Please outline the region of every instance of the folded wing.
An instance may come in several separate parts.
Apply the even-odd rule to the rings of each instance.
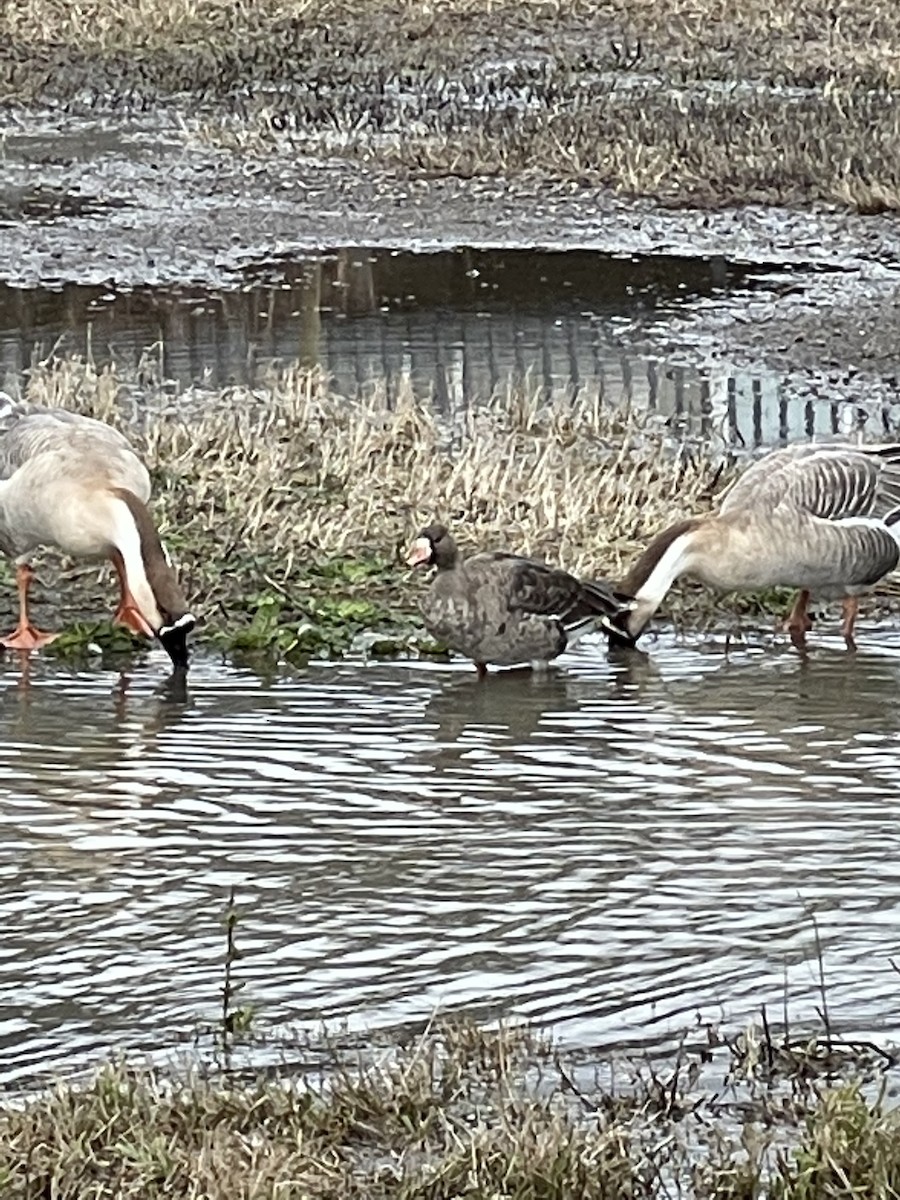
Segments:
[[[750,467],[725,494],[719,510],[724,514],[748,508],[760,512],[770,512],[787,507],[821,519],[837,520],[853,517],[882,518],[900,506],[900,445],[849,446],[824,444],[789,447],[768,455]]]

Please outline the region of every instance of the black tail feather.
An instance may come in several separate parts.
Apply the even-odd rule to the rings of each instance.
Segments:
[[[630,612],[634,605],[633,597],[622,592],[617,591],[605,582],[596,580],[583,580],[581,584],[581,598],[586,612],[592,612],[602,617],[613,617]]]

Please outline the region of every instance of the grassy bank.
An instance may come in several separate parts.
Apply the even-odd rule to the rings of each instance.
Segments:
[[[661,423],[641,419],[595,394],[545,405],[534,388],[511,389],[448,425],[406,387],[389,405],[384,384],[374,383],[369,399],[355,402],[334,392],[319,374],[292,368],[276,372],[259,389],[228,388],[174,408],[162,389],[73,359],[33,369],[25,394],[32,402],[73,408],[115,423],[126,431],[153,472],[155,514],[202,624],[197,637],[232,650],[263,651],[299,661],[312,652],[341,653],[361,631],[381,631],[380,649],[400,649],[416,638],[416,599],[426,581],[404,565],[405,552],[418,529],[437,517],[453,524],[465,549],[501,547],[545,557],[584,575],[617,577],[646,540],[677,513],[706,509],[720,481],[721,461],[686,455]],[[93,622],[113,606],[114,585],[99,586],[96,567],[67,567],[48,554],[35,584],[36,618],[75,628],[55,646],[64,652],[98,636]],[[0,605],[10,621],[14,594],[9,572]],[[706,616],[713,612],[706,592],[693,595]]]
[[[542,557],[584,576],[617,580],[654,534],[679,517],[708,511],[737,468],[714,447],[704,451],[673,438],[665,422],[583,389],[577,400],[544,401],[535,386],[512,387],[449,422],[404,385],[389,401],[386,383],[374,381],[367,399],[351,400],[335,392],[319,372],[290,368],[273,371],[257,389],[227,388],[176,401],[143,370],[141,379],[70,358],[32,369],[23,395],[34,403],[72,408],[115,424],[124,430],[152,471],[153,509],[200,621],[196,641],[234,653],[301,662],[313,655],[340,656],[361,636],[376,655],[432,649],[421,628],[416,605],[427,578],[405,566],[406,550],[418,530],[436,518],[450,522],[465,553],[497,547]],[[50,552],[38,559],[33,608],[37,621],[66,631],[49,652],[79,655],[92,640],[108,650],[133,648],[131,637],[104,622],[114,603],[115,587],[107,568],[65,562]],[[789,592],[722,596],[682,581],[669,596],[660,617],[692,631],[752,626],[768,628],[787,610]],[[0,622],[13,622],[15,591],[8,563],[0,596]],[[893,603],[888,580],[868,608]]]
[[[61,1085],[22,1103],[0,1107],[0,1189],[9,1200],[118,1200],[172,1196],[208,1200],[275,1200],[280,1197],[339,1200],[655,1200],[678,1195],[704,1200],[748,1200],[765,1195],[778,1200],[885,1200],[900,1194],[900,1133],[896,1115],[865,1096],[857,1083],[806,1077],[800,1070],[780,1086],[734,1043],[727,1095],[701,1092],[690,1064],[702,1062],[702,1052],[684,1050],[676,1067],[658,1075],[648,1063],[619,1064],[620,1085],[600,1084],[597,1072],[523,1028],[487,1032],[465,1022],[442,1021],[394,1048],[339,1055],[313,1075],[282,1068],[265,1074],[163,1075],[122,1064],[105,1067],[80,1086]]]
[[[162,103],[210,115],[201,135],[219,145],[282,156],[289,173],[303,154],[349,157],[377,168],[429,175],[532,174],[685,204],[827,202],[866,212],[898,208],[900,197],[900,11],[885,0],[801,0],[775,13],[759,0],[680,0],[664,7],[650,0],[510,1],[496,0],[264,0],[252,5],[211,0],[92,0],[74,7],[63,0],[23,0],[0,9],[0,101],[29,105],[53,99],[79,110],[150,108]]]

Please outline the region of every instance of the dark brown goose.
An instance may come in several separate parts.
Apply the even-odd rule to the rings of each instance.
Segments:
[[[610,617],[626,613],[630,602],[617,597],[606,583],[581,580],[544,562],[501,551],[484,552],[462,560],[450,532],[443,525],[435,524],[420,531],[407,560],[411,566],[436,566],[436,575],[420,605],[427,630],[441,643],[473,660],[480,676],[486,673],[488,663],[503,666],[545,663],[561,654],[578,637],[599,625],[609,629]]]
[[[684,520],[660,532],[618,586],[621,591],[636,598],[632,610],[613,621],[619,641],[635,642],[677,577],[690,576],[712,588],[724,591],[796,586],[800,593],[784,625],[796,645],[802,646],[811,624],[807,609],[812,596],[843,600],[843,635],[851,647],[859,598],[899,564],[900,550],[900,444],[854,445],[824,443],[793,446],[771,452],[749,467],[725,494],[716,515]]]

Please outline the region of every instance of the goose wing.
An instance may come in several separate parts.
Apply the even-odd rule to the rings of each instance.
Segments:
[[[721,514],[747,509],[766,514],[786,506],[815,517],[834,520],[852,517],[882,517],[900,506],[900,444],[862,446],[815,444],[789,447],[772,452],[753,464],[726,493],[720,506]]]
[[[601,615],[614,615],[625,606],[604,583],[582,581],[560,568],[553,567],[539,560],[502,552],[477,556],[489,563],[502,579],[508,611],[555,617],[565,624],[588,616]]]
[[[0,479],[7,479],[25,463],[41,454],[72,448],[98,451],[105,454],[120,454],[124,450],[133,455],[134,451],[127,439],[112,427],[94,419],[62,409],[48,409],[12,401],[5,393],[0,393]]]
[[[566,572],[536,560],[511,556],[506,561],[508,573],[508,606],[510,610],[557,617],[564,620],[578,604],[580,588],[577,580]]]

